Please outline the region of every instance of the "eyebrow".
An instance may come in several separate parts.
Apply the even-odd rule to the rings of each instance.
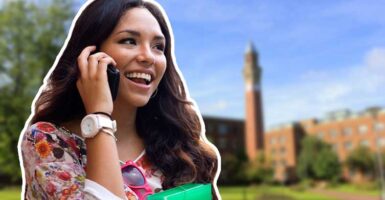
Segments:
[[[140,32],[132,30],[127,29],[125,30],[120,31],[117,33],[116,34],[124,33],[128,33],[134,36],[139,37],[140,37],[141,33],[140,35]],[[165,37],[161,35],[157,35],[153,38],[156,40],[165,40]]]

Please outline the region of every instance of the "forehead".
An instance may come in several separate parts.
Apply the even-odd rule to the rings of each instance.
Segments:
[[[125,12],[121,18],[120,19],[116,27],[115,28],[114,32],[119,32],[128,29],[137,31],[154,35],[163,35],[159,24],[155,17],[145,8],[132,8]]]

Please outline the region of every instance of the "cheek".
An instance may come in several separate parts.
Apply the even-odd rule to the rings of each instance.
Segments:
[[[127,58],[128,56],[126,55],[115,54],[111,55],[111,56],[117,64],[116,68],[117,66],[117,68],[122,71],[123,69],[124,71],[125,65],[126,67],[128,60],[127,62]]]
[[[157,71],[159,75],[160,74],[162,78],[166,70],[167,66],[167,62],[165,58],[164,59],[163,58],[157,67]]]

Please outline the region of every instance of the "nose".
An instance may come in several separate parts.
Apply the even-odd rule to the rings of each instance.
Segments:
[[[138,62],[145,66],[149,66],[155,63],[155,57],[153,53],[152,54],[151,49],[149,45],[143,45],[139,50],[137,57]]]

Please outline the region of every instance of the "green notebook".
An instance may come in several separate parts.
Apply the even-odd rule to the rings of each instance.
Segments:
[[[198,200],[196,199],[203,200],[212,200],[211,185],[212,184],[186,184],[173,188],[151,195],[148,196],[148,200]]]

